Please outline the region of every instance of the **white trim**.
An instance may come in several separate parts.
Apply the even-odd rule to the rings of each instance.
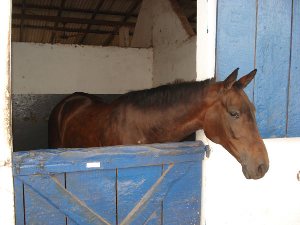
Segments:
[[[216,19],[217,11],[216,13],[217,4],[217,0],[198,0],[197,3],[197,62],[197,80],[203,80],[209,78],[214,77],[215,69],[215,50],[216,44],[215,46],[216,38]]]
[[[215,64],[216,30],[217,0],[198,0],[197,3],[197,51],[196,62],[197,80],[203,80],[214,77],[215,73]],[[201,203],[200,224],[202,225],[206,224],[206,214],[205,210],[206,198],[206,163],[207,159],[205,158],[202,164],[202,176]],[[205,144],[209,145],[209,141],[202,130],[197,132],[197,140],[202,140]]]
[[[11,0],[1,1],[0,14],[0,26],[1,28],[0,37],[0,104],[0,172],[1,181],[0,182],[0,224],[10,225],[15,224],[14,199],[13,185],[12,168],[11,158],[12,152],[12,144],[11,121],[11,51]]]

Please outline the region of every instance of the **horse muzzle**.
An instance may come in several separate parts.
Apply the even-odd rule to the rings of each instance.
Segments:
[[[269,168],[269,163],[261,163],[257,165],[259,166],[247,166],[247,164],[242,165],[242,169],[244,176],[248,179],[259,179],[263,177],[267,172]]]

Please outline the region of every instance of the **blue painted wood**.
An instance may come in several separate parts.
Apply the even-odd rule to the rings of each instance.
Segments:
[[[218,0],[217,40],[216,63],[216,76],[217,80],[224,80],[232,71],[238,67],[240,68],[239,73],[240,76],[248,73],[254,69],[255,49],[255,40],[256,18],[256,0],[247,0]],[[245,90],[251,101],[253,98],[253,82],[251,82]]]
[[[171,189],[187,172],[190,167],[187,163],[179,163],[173,164],[168,165],[160,178],[153,185],[142,198],[138,204],[134,207],[126,217],[119,225],[128,225],[132,224],[134,225],[145,224],[148,220],[152,213],[161,206],[161,203],[164,199],[169,193]],[[181,216],[188,218],[192,216],[193,212],[191,211],[187,214],[183,215],[179,215],[173,214],[172,216],[177,218],[176,224],[181,224],[182,218],[178,218]],[[187,208],[187,202],[182,202]],[[163,219],[165,216],[165,212],[163,212]],[[196,177],[200,179],[198,173]],[[167,224],[166,222],[162,224]]]
[[[93,171],[66,173],[66,187],[68,191],[69,191],[88,206],[91,209],[96,213],[100,215],[107,221],[111,224],[116,224],[116,185],[116,174],[115,170],[95,170]],[[68,225],[78,224],[69,220]]]
[[[167,163],[191,161],[197,160],[199,154],[204,154],[204,146],[202,142],[186,142],[183,144],[179,144],[175,148],[176,144],[147,145],[143,146],[129,146],[111,147],[99,148],[77,149],[71,149],[45,150],[21,152],[14,153],[13,162],[14,166],[13,171],[15,175],[47,174],[52,173],[71,172],[92,170],[95,168],[87,168],[87,163],[94,162],[100,162],[101,166],[99,169],[109,169],[147,166]]]
[[[201,195],[201,191],[202,175],[201,177],[202,169],[202,164],[194,162],[179,163],[178,166],[181,164],[187,169],[183,177],[176,182],[173,183],[168,192],[168,194],[164,200],[163,205],[163,213],[164,215],[163,220],[163,224],[200,224]],[[178,170],[182,170],[179,166]],[[197,177],[197,179],[194,178]]]
[[[286,135],[286,129],[288,82],[289,69],[290,49],[291,27],[291,15],[292,1],[280,0],[265,0],[263,1],[258,1],[257,43],[256,52],[256,60],[258,72],[256,76],[254,94],[254,99],[257,112],[258,127],[261,133],[262,137],[282,137]]]
[[[64,214],[60,212],[57,208],[50,204],[49,203],[47,199],[41,197],[41,196],[37,190],[33,189],[32,188],[32,187],[25,183],[24,185],[24,189],[25,215],[25,224],[30,224],[41,225],[45,224],[45,221],[49,221],[49,223],[54,224],[65,224],[66,218]],[[62,174],[58,174],[54,176],[60,184],[64,186],[64,175]]]
[[[23,182],[17,178],[15,178],[14,181],[14,193],[15,199],[14,197],[15,209],[15,217],[16,221],[15,221],[17,225],[25,225],[25,221],[24,219],[25,217],[24,212],[23,195],[24,193]]]
[[[290,75],[289,92],[289,98],[288,115],[288,119],[287,136],[291,137],[295,137],[300,136],[300,2],[295,0],[293,2],[293,19],[292,38],[291,61]]]
[[[98,215],[92,210],[86,206],[86,204],[79,199],[74,195],[66,190],[55,177],[46,175],[33,175],[31,176],[19,176],[19,178],[35,192],[37,193],[38,198],[32,198],[35,200],[31,201],[30,200],[29,209],[34,209],[33,205],[37,206],[35,210],[29,213],[26,206],[25,208],[26,218],[26,225],[28,220],[30,220],[29,224],[34,224],[39,223],[45,224],[45,221],[50,221],[50,224],[60,224],[65,223],[66,219],[62,220],[59,217],[59,221],[55,221],[55,216],[52,218],[43,217],[45,215],[37,216],[33,214],[38,212],[39,209],[45,211],[50,209],[51,210],[50,206],[57,209],[65,215],[66,215],[73,221],[77,224],[88,225],[110,225],[107,221],[99,215]],[[45,204],[42,204],[38,199],[44,199]],[[51,214],[54,211],[50,211]],[[26,202],[26,196],[25,199]]]
[[[152,212],[152,213],[149,217],[145,222],[144,224],[147,225],[161,225],[162,223],[162,204],[157,210]]]
[[[118,204],[117,202],[118,209],[118,219],[119,223],[124,220],[124,219],[129,213],[136,205],[151,187],[158,179],[162,173],[162,166],[161,165],[157,166],[152,166],[136,168],[118,169]],[[156,210],[156,219],[155,223],[154,222],[154,218],[152,218],[152,223],[161,225],[161,209],[157,211],[157,207],[149,210],[151,211],[144,214],[151,215]],[[139,224],[143,224],[149,218],[145,216],[143,223]]]
[[[187,183],[193,184],[193,181],[189,181],[185,177],[196,180],[201,180],[200,170],[196,169],[192,175],[186,175],[194,163],[200,165],[205,153],[205,146],[200,142],[190,142],[190,143],[137,146],[123,146],[107,148],[49,150],[33,152],[14,153],[13,157],[14,167],[15,185],[19,187],[16,198],[16,203],[21,205],[15,208],[23,212],[17,212],[20,224],[47,224],[150,224],[161,224],[166,214],[162,208],[164,204],[164,198],[172,192],[175,197],[180,188],[172,188],[180,182],[183,187]],[[186,219],[181,218],[177,221],[198,221],[199,214],[196,208],[191,206],[200,195],[191,190],[188,190],[193,197],[192,202],[180,202],[191,211],[185,215]],[[94,168],[87,168],[87,163],[93,163]],[[191,188],[196,188],[196,192],[201,192],[194,184]],[[163,171],[163,165],[169,169]],[[25,222],[21,217],[24,212]],[[24,192],[21,188],[24,182]],[[25,207],[21,206],[25,201]],[[186,180],[181,183],[181,179]],[[191,219],[195,215],[197,218]]]

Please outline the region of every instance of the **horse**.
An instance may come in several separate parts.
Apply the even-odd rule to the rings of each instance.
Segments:
[[[244,175],[247,179],[258,179],[263,177],[269,168],[269,161],[266,148],[257,128],[255,114],[255,108],[248,98],[243,89],[249,84],[256,74],[256,69],[238,80],[238,67],[223,81],[216,82],[214,78],[200,81],[176,82],[149,89],[128,92],[110,103],[104,103],[99,97],[84,93],[75,93],[63,99],[53,110],[49,118],[49,148],[79,148],[120,145],[134,145],[169,142],[176,142],[202,128],[206,136],[212,141],[223,146],[241,164]]]

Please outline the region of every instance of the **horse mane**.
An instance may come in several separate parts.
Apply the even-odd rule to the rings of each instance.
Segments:
[[[214,78],[201,81],[189,81],[175,80],[174,82],[163,85],[153,88],[143,90],[133,91],[127,93],[119,97],[117,101],[120,100],[120,102],[142,108],[157,107],[167,107],[182,102],[186,102],[190,101],[193,97],[206,87],[215,82]]]

